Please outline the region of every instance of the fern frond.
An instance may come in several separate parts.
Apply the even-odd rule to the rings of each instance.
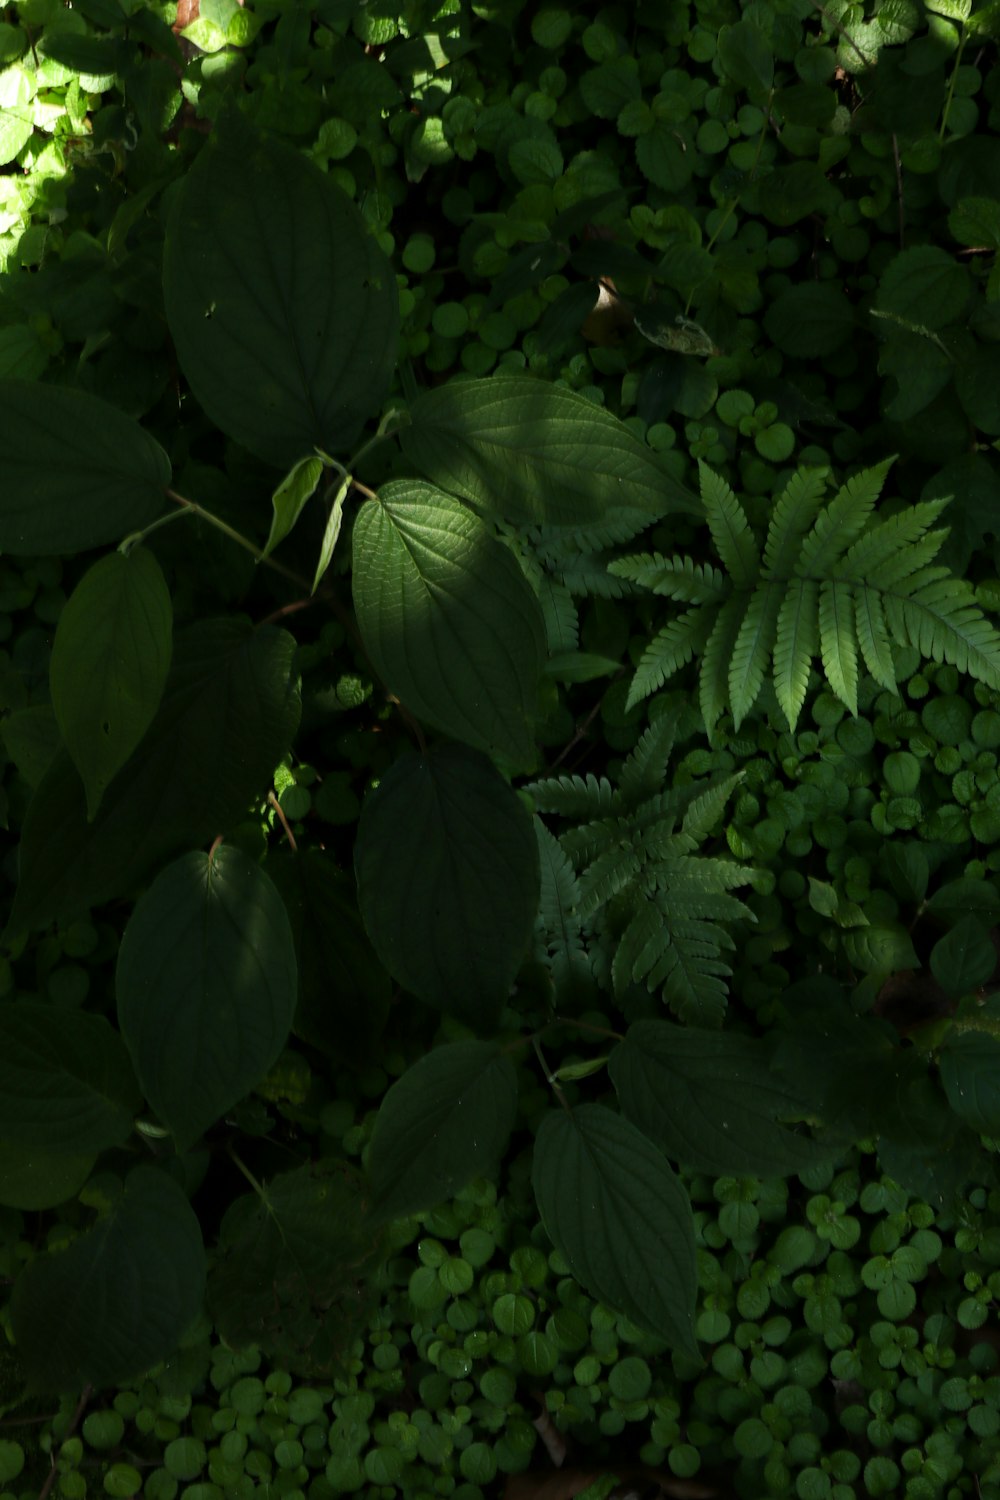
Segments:
[[[699,844],[708,838],[716,828],[724,812],[726,803],[737,785],[743,780],[746,772],[737,772],[702,792],[688,807],[682,822],[682,833]]]
[[[929,568],[907,581],[914,591],[907,597],[885,596],[886,614],[890,630],[900,643],[913,645],[922,655],[938,662],[947,662],[994,688],[1000,688],[1000,635],[976,604],[972,588],[966,581],[953,578],[942,568]]]
[[[708,564],[696,564],[691,558],[675,556],[667,559],[658,553],[643,553],[620,558],[609,564],[608,571],[614,576],[628,579],[659,595],[690,604],[721,603],[730,590],[724,574]]]
[[[629,846],[634,834],[631,820],[615,816],[592,821],[567,830],[560,836],[560,844],[579,871],[609,851]]]
[[[543,778],[528,784],[524,789],[532,798],[537,811],[575,819],[591,819],[612,814],[616,805],[614,788],[606,778],[597,779],[592,773],[584,779],[578,776]]]
[[[623,840],[623,845],[609,850],[600,856],[582,872],[579,878],[580,890],[580,900],[579,911],[582,918],[590,917],[640,876],[643,863],[641,852]]]
[[[549,655],[577,649],[579,641],[579,617],[577,608],[569,591],[564,584],[544,574],[537,591],[545,629]]]
[[[742,506],[730,486],[703,462],[699,460],[701,495],[716,549],[725,569],[737,589],[751,588],[756,582],[761,567],[757,544]]]
[[[623,809],[634,810],[661,791],[666,779],[666,769],[676,736],[676,722],[665,714],[661,715],[646,729],[622,766],[618,786],[620,805]]]
[[[752,911],[743,901],[726,893],[716,892],[701,892],[689,895],[671,888],[668,896],[671,915],[678,919],[701,919],[713,921],[755,921]]]
[[[652,868],[651,872],[661,890],[691,894],[726,891],[749,884],[755,872],[750,868],[725,859],[707,856],[681,855],[660,860]]]
[[[670,925],[670,943],[647,980],[648,986],[662,985],[663,998],[672,1011],[686,1024],[717,1028],[723,1023],[727,1003],[727,982],[732,970],[719,956],[720,948],[713,938],[720,932],[710,923],[684,922]]]
[[[846,549],[864,529],[879,498],[894,457],[855,475],[842,486],[835,497],[820,514],[803,544],[795,570],[797,576],[819,580],[828,574]]]
[[[769,524],[763,559],[764,570],[780,578],[788,578],[801,546],[801,538],[813,523],[825,493],[828,468],[819,467],[810,469],[799,469],[785,487],[777,501]]]
[[[835,576],[858,581],[869,580],[883,592],[893,587],[895,580],[907,576],[905,572],[894,572],[890,577],[885,570],[908,565],[919,544],[925,548],[922,561],[910,568],[911,572],[932,562],[948,534],[948,530],[930,531],[931,526],[948,504],[947,499],[919,503],[868,529],[846,552],[833,571]],[[926,545],[933,537],[937,542],[927,552]]]
[[[729,668],[729,699],[734,721],[734,728],[738,728],[756,701],[774,645],[777,620],[784,590],[783,582],[761,580],[749,600],[733,647]]]
[[[882,598],[878,590],[859,583],[854,589],[855,615],[858,642],[867,668],[879,685],[893,693],[897,692],[890,641]]]
[[[641,983],[650,971],[660,960],[670,940],[668,928],[661,913],[653,903],[647,902],[639,906],[620,939],[614,954],[611,967],[612,983],[616,999],[621,1000],[631,983]]]
[[[707,733],[710,739],[715,725],[728,704],[728,670],[733,648],[741,625],[747,597],[745,593],[731,595],[719,610],[701,657],[699,680],[699,701]]]
[[[851,586],[847,583],[828,579],[821,584],[818,612],[821,656],[825,673],[831,689],[852,714],[857,715],[858,660]]]
[[[627,710],[660,688],[665,681],[689,661],[704,644],[711,632],[715,611],[709,606],[695,606],[667,623],[648,644],[641,658],[630,687],[626,702]]]
[[[574,596],[596,597],[618,599],[631,596],[634,591],[632,586],[625,580],[616,577],[608,573],[609,554],[596,552],[591,554],[566,554],[557,559],[547,560],[551,570]]]
[[[555,838],[536,816],[534,824],[539,853],[540,873],[540,896],[537,924],[552,970],[552,977],[558,994],[565,986],[584,982],[589,971],[582,933],[582,922],[577,909],[579,904],[579,885],[570,860]]]
[[[776,696],[793,732],[806,695],[812,664],[818,645],[817,631],[818,587],[814,581],[793,577],[789,582],[779,611],[776,628],[773,669]]]

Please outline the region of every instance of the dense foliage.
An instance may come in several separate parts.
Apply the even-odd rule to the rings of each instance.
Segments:
[[[9,1287],[5,1408],[19,1424],[61,1405],[31,1458],[69,1500],[88,1493],[88,1454],[106,1493],[166,1499],[262,1493],[480,1496],[562,1435],[680,1481],[704,1469],[744,1495],[1000,1495],[1000,1396],[988,1326],[1000,1289],[998,909],[1000,323],[997,14],[988,3],[522,6],[519,0],[323,0],[269,4],[27,0],[0,20],[0,514],[4,811],[13,836],[0,989],[0,1268]],[[20,1425],[0,1441],[0,1486],[31,1473]]]

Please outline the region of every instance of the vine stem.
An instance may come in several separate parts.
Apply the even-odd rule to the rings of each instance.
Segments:
[[[543,1070],[546,1080],[553,1090],[560,1104],[568,1113],[572,1112],[564,1093],[555,1076],[550,1070],[542,1050],[537,1034],[534,1034],[531,1039],[534,1050]]]
[[[195,515],[207,522],[253,555],[258,562],[263,563],[295,583],[305,594],[309,594],[310,588],[308,581],[270,556],[265,556],[264,551],[249,539],[221,519],[195,502],[168,488],[164,492],[171,501],[183,508],[182,513]],[[135,541],[141,540],[147,533],[172,517],[164,517],[135,535]]]

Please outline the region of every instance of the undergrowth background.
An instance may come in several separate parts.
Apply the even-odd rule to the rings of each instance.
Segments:
[[[943,558],[994,607],[1000,522],[1000,170],[996,3],[589,5],[208,2],[178,17],[174,5],[34,0],[3,8],[0,31],[0,376],[80,385],[169,436],[176,471],[220,517],[239,518],[247,493],[269,498],[274,476],[186,403],[162,311],[159,268],[169,198],[230,93],[257,124],[305,151],[353,197],[397,271],[404,334],[399,400],[459,375],[521,369],[566,385],[623,418],[691,490],[702,458],[734,487],[758,528],[795,465],[872,466],[895,454],[889,507],[952,495]],[[581,1290],[537,1223],[524,1154],[549,1095],[534,1058],[523,1059],[515,1146],[495,1185],[479,1180],[442,1208],[392,1224],[385,1275],[337,1297],[321,1334],[347,1363],[325,1382],[308,1367],[314,1308],[260,1351],[233,1353],[204,1318],[175,1358],[132,1387],[23,1410],[14,1351],[0,1434],[0,1494],[189,1496],[490,1496],[558,1446],[541,1413],[572,1443],[569,1463],[643,1464],[678,1494],[952,1497],[1000,1495],[1000,1379],[992,1333],[1000,1287],[1000,1197],[995,1168],[1000,1068],[988,1052],[980,1129],[895,1149],[901,1189],[876,1151],[872,1076],[860,1070],[843,1108],[866,1143],[832,1166],[780,1181],[687,1174],[699,1240],[699,1370]],[[926,1047],[960,1001],[994,994],[1000,860],[1000,693],[902,649],[891,694],[862,674],[854,716],[816,678],[794,733],[769,690],[737,731],[727,716],[706,743],[689,672],[668,683],[656,710],[677,717],[674,782],[744,770],[716,843],[757,873],[733,957],[728,1017],[745,1030],[780,1028],[807,1003],[799,983],[820,970],[853,987],[854,1003]],[[244,1185],[224,1148],[234,1138],[260,1178],[330,1151],[360,1165],[385,1089],[434,1042],[468,1035],[403,1002],[349,923],[327,954],[353,1004],[313,1017],[267,1080],[230,1114],[188,1188],[209,1228]],[[240,831],[250,852],[281,842],[283,821],[349,867],[360,806],[407,736],[352,636],[343,546],[330,571],[342,594],[297,620],[305,728],[273,794]],[[662,619],[659,603],[605,572],[612,552],[565,557],[545,605],[550,647],[563,649],[538,734],[546,766],[615,779],[648,722],[644,704],[626,707],[632,670]],[[3,808],[13,836],[57,744],[47,703],[52,635],[79,564],[0,558]],[[15,944],[0,961],[1,994],[99,1010],[107,1003],[120,929],[114,907]],[[184,574],[193,529],[164,531],[156,555],[172,570],[178,619],[212,607],[280,608],[246,556],[198,525],[199,573]],[[61,1244],[117,1191],[110,1171],[53,1213],[0,1208],[0,1272],[9,1281],[38,1250]],[[543,950],[519,978],[510,1030],[547,999]],[[697,552],[699,528],[673,517],[648,536],[651,551]],[[614,1027],[608,1000],[592,975],[576,999],[584,1027]],[[309,573],[322,525],[306,517],[281,555]],[[539,538],[512,528],[506,538],[528,571]],[[565,1063],[587,1065],[598,1052],[581,1027]],[[378,485],[399,459],[378,449],[364,477]],[[628,1019],[658,1014],[659,1001],[631,993]],[[13,837],[2,868],[10,899],[18,875]],[[810,1076],[823,1095],[823,1055]]]

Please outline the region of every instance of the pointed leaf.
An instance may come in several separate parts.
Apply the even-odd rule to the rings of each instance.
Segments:
[[[273,514],[271,528],[262,556],[267,557],[293,529],[303,509],[316,490],[324,471],[323,460],[317,456],[313,455],[304,457],[294,464],[272,495]]]
[[[345,475],[334,495],[325,527],[311,589],[311,594],[315,593],[332,560],[342,528],[344,505],[351,483],[350,477]]]
[[[729,696],[736,730],[752,708],[759,694],[774,645],[778,615],[785,592],[785,581],[760,581],[746,604],[744,616],[732,650],[729,671]]]
[[[389,385],[398,347],[398,300],[394,271],[349,196],[298,149],[274,139],[263,140],[234,109],[221,119],[173,198],[164,251],[164,289],[166,316],[182,368],[202,408],[221,429],[266,462],[286,469],[318,448],[331,454],[346,450],[356,441],[366,421],[377,415]]]
[[[74,589],[58,621],[50,665],[50,685],[53,706],[66,747],[83,780],[87,799],[88,819],[92,820],[108,785],[133,752],[153,720],[163,693],[171,658],[172,607],[169,592],[155,556],[144,547],[134,546],[126,555],[116,551],[92,566]]]
[[[699,704],[709,737],[728,704],[728,671],[733,649],[742,623],[746,600],[744,592],[731,596],[719,610],[701,657],[699,676]]]
[[[897,690],[890,640],[881,597],[877,589],[860,583],[854,590],[855,606],[855,622],[858,641],[866,667],[878,684],[894,694]]]
[[[760,568],[760,558],[757,544],[741,503],[729,485],[700,459],[699,470],[702,501],[717,553],[737,590],[751,589],[756,583]]]
[[[83,786],[67,755],[60,755],[47,772],[27,809],[20,848],[20,879],[8,931],[15,933],[60,918],[71,918],[135,886],[157,864],[179,850],[205,841],[241,822],[252,799],[266,789],[274,768],[287,752],[298,726],[301,705],[292,672],[295,643],[287,632],[234,619],[203,623],[177,635],[173,664],[161,708],[138,749],[109,787],[94,822],[88,824]]]
[[[172,1353],[201,1308],[205,1281],[205,1255],[199,1223],[182,1189],[162,1170],[142,1165],[129,1173],[123,1195],[95,1226],[57,1250],[36,1256],[19,1275],[12,1294],[11,1321],[31,1392],[76,1395],[85,1384],[106,1388],[139,1376]]]
[[[667,473],[647,446],[617,418],[582,395],[527,376],[494,375],[487,378],[449,382],[421,394],[410,406],[412,424],[399,432],[404,456],[435,484],[468,498],[480,509],[522,525],[585,526],[620,511],[635,511],[653,520],[671,511],[700,514],[695,498]]]
[[[813,581],[793,577],[787,582],[777,621],[774,651],[774,679],[776,696],[793,732],[806,695],[813,658],[818,650],[818,589]]]
[[[718,611],[712,606],[696,606],[670,621],[658,631],[645,648],[629,689],[626,705],[627,711],[662,686],[665,681],[689,661],[707,641],[718,618]]]
[[[672,1158],[695,1171],[729,1175],[786,1176],[830,1160],[831,1151],[777,1122],[803,1112],[803,1103],[785,1082],[770,1072],[765,1046],[755,1038],[678,1026],[666,1021],[635,1022],[611,1055],[609,1070],[623,1110],[636,1127],[658,1143]]]
[[[513,1126],[517,1107],[517,1076],[511,1061],[494,1042],[465,1041],[434,1048],[391,1085],[380,1106],[369,1149],[368,1168],[373,1190],[372,1216],[375,1223],[434,1207],[459,1191],[474,1177],[494,1175]]]
[[[118,955],[116,981],[118,1022],[146,1097],[182,1152],[190,1149],[208,1126],[248,1093],[274,1063],[286,1041],[295,1012],[297,984],[294,944],[284,905],[268,876],[239,849],[221,846],[210,855],[192,852],[167,867],[139,900],[126,927]]]
[[[4,440],[0,450],[0,551],[13,555],[65,555],[121,541],[128,532],[148,525],[163,510],[172,468],[162,447],[131,418],[98,397],[64,387],[0,379],[0,406],[4,413]]]
[[[482,754],[458,745],[441,744],[421,754],[406,753],[390,769],[363,807],[355,850],[359,906],[374,948],[390,973],[413,994],[476,1025],[490,1026],[504,1005],[531,938],[538,901],[540,881],[537,844],[527,807]]]
[[[532,724],[545,650],[544,628],[537,599],[510,550],[492,536],[484,522],[456,500],[419,481],[397,481],[384,485],[376,499],[361,506],[353,535],[353,590],[358,622],[367,651],[384,682],[419,719],[452,737],[523,767],[535,761]]]
[[[54,1152],[95,1153],[123,1143],[132,1131],[133,1118],[143,1105],[123,1039],[102,1016],[33,1000],[13,1001],[0,1006],[0,1136],[4,1143]]]
[[[39,1148],[13,1144],[0,1139],[0,1205],[25,1211],[37,1211],[56,1207],[76,1196],[89,1177],[97,1158],[94,1153],[66,1155],[53,1154]]]
[[[625,1119],[599,1104],[586,1104],[572,1111],[554,1110],[544,1117],[536,1139],[532,1180],[543,1225],[577,1279],[595,1297],[694,1358],[699,1358],[693,1327],[697,1282],[694,1224],[689,1200],[675,1173],[654,1145]]]

